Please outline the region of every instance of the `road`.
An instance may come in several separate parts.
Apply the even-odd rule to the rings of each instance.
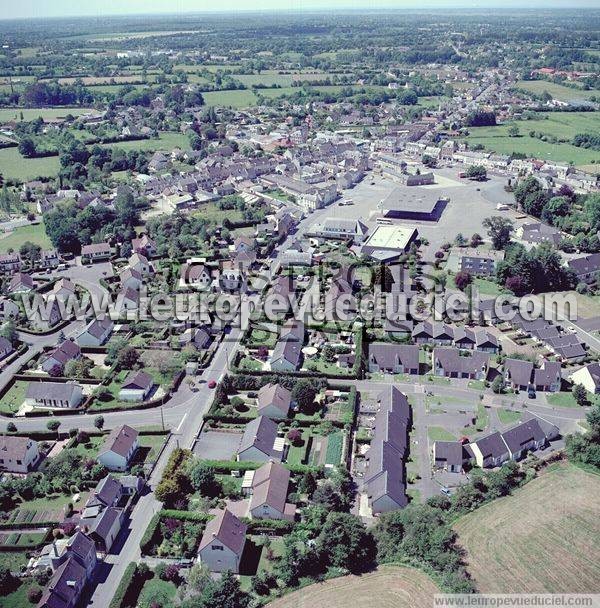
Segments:
[[[139,546],[142,537],[152,516],[159,511],[162,505],[155,497],[153,492],[161,477],[171,454],[178,447],[191,449],[202,425],[202,421],[210,406],[214,392],[204,382],[189,401],[176,408],[184,415],[182,415],[157,463],[149,480],[150,492],[142,496],[132,511],[129,526],[121,533],[126,539],[118,539],[117,544],[122,547],[117,555],[110,554],[106,557],[104,567],[100,569],[101,578],[93,593],[90,604],[97,608],[107,608],[128,564],[133,561],[139,561],[141,557]],[[243,332],[238,328],[233,328],[226,340],[222,342],[211,363],[202,376],[203,380],[218,379],[224,374],[231,363]],[[138,424],[140,415],[138,411]]]

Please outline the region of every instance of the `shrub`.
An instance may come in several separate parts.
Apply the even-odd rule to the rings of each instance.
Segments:
[[[38,587],[30,587],[27,593],[27,598],[29,602],[33,604],[37,604],[41,598],[42,594],[42,589]]]

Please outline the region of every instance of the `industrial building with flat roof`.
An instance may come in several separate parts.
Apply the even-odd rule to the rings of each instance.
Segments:
[[[405,253],[409,249],[411,244],[417,239],[418,233],[417,229],[398,226],[383,225],[376,228],[364,244],[361,251],[363,255],[367,255],[379,261],[392,261]]]
[[[386,217],[411,220],[432,221],[439,221],[447,203],[447,199],[441,198],[438,194],[434,194],[429,191],[420,190],[416,191],[403,187],[398,187],[393,189],[381,203],[382,211]]]

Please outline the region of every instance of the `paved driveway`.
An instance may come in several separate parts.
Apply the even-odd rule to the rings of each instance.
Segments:
[[[231,460],[235,455],[239,447],[242,435],[238,433],[232,433],[208,431],[201,434],[193,449],[194,453],[204,459],[217,460]]]

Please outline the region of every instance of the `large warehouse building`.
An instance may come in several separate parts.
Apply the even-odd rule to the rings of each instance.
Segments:
[[[441,217],[448,200],[442,198],[430,191],[420,190],[416,191],[405,188],[397,187],[389,193],[387,197],[382,201],[381,206],[382,211],[386,217],[418,221],[438,221]]]

